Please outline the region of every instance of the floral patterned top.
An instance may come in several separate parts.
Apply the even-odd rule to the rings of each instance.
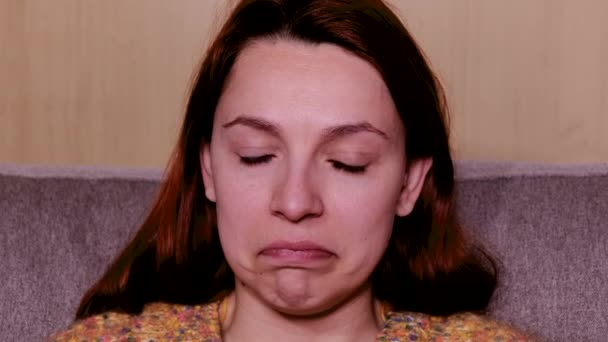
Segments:
[[[50,341],[60,342],[67,341],[95,341],[99,342],[120,341],[130,342],[191,341],[221,342],[220,303],[214,302],[204,305],[192,306],[158,303],[148,304],[140,315],[132,315],[110,312],[90,317],[72,324],[69,328],[50,337]],[[382,342],[415,341],[441,342],[488,341],[502,342],[515,341],[532,341],[528,337],[506,325],[482,316],[469,313],[456,314],[449,317],[436,317],[418,313],[402,312],[393,312],[387,309],[385,313],[385,325],[375,341]]]

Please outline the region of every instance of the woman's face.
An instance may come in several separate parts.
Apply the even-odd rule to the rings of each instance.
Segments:
[[[219,234],[226,258],[236,277],[237,291],[244,290],[280,312],[299,315],[312,314],[331,309],[362,290],[369,289],[368,278],[384,253],[391,234],[394,215],[408,215],[417,197],[429,163],[418,163],[406,170],[404,130],[389,92],[379,73],[367,62],[334,45],[326,44],[316,45],[290,40],[259,40],[244,49],[236,61],[216,110],[211,144],[202,149],[202,165],[207,198],[216,203]]]

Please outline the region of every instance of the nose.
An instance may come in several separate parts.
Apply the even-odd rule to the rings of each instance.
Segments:
[[[297,223],[307,219],[321,216],[324,209],[323,203],[315,186],[314,177],[306,168],[296,170],[290,170],[284,173],[286,174],[278,180],[271,200],[270,207],[272,214],[287,220],[293,223]]]

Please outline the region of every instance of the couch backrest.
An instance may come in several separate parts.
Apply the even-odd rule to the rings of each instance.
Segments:
[[[464,225],[500,259],[503,270],[501,284],[491,308],[492,315],[552,341],[604,341],[608,322],[608,165],[580,166],[558,166],[505,163],[486,163],[464,162],[457,165],[457,206]],[[70,323],[79,300],[84,292],[101,274],[142,222],[158,188],[160,173],[154,170],[117,170],[81,168],[64,169],[8,166],[0,166],[0,255],[2,274],[0,278],[0,341],[39,340]]]

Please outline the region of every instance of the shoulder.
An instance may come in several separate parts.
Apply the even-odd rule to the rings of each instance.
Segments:
[[[68,329],[59,332],[50,337],[49,340],[59,342],[90,340],[121,340],[129,341],[134,338],[138,340],[172,340],[176,339],[187,340],[219,341],[220,331],[219,322],[217,318],[217,304],[213,303],[199,306],[189,306],[159,303],[147,304],[140,315],[131,315],[123,313],[111,312],[93,316],[73,323]]]
[[[452,315],[447,317],[431,316],[419,313],[399,312],[391,312],[387,318],[387,323],[385,327],[385,335],[387,341],[395,338],[408,338],[409,340],[448,341],[502,341],[500,342],[532,341],[532,339],[521,332],[505,323],[490,318],[486,316],[470,313],[461,313]]]
[[[532,339],[507,324],[490,318],[486,316],[470,313],[461,313],[446,317],[428,317],[428,326],[429,336],[446,337],[452,338],[456,341],[480,340],[487,341],[530,341]]]

